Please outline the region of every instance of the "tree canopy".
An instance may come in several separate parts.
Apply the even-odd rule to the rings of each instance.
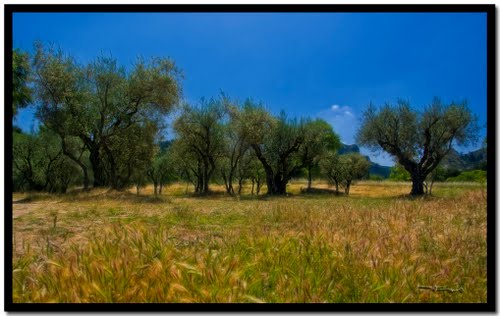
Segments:
[[[119,65],[115,58],[103,56],[97,58],[87,65],[80,65],[72,57],[53,47],[37,43],[34,60],[35,86],[38,100],[37,107],[37,115],[42,123],[59,135],[63,148],[67,147],[66,142],[68,137],[73,136],[79,138],[87,151],[92,169],[94,187],[109,185],[117,189],[128,185],[132,173],[129,166],[146,163],[151,155],[154,140],[162,125],[163,116],[171,111],[178,103],[182,91],[179,84],[180,72],[169,58],[152,58],[147,61],[140,59],[129,70]],[[85,164],[69,150],[64,150],[64,154],[80,166],[85,176],[85,187],[88,187],[88,174]]]
[[[208,193],[210,182],[216,170],[218,161],[222,157],[224,149],[224,130],[222,126],[222,120],[224,116],[224,109],[220,100],[210,99],[209,101],[201,100],[200,105],[196,106],[185,105],[181,114],[174,123],[174,128],[177,135],[176,148],[186,157],[190,157],[192,161],[189,168],[197,179],[195,191],[198,193]]]
[[[343,187],[347,196],[350,192],[350,188],[354,181],[362,178],[368,175],[370,164],[368,160],[363,156],[357,153],[351,153],[340,155],[330,150],[320,162],[320,167],[323,174],[331,185],[335,185],[337,195],[339,192],[339,186]]]
[[[311,190],[312,174],[312,168],[318,164],[323,155],[328,151],[337,151],[340,147],[341,142],[339,137],[333,130],[332,126],[322,119],[316,119],[314,120],[307,120],[304,124],[304,145],[301,147],[300,152],[301,158],[308,172],[308,184],[307,188]]]
[[[29,57],[27,53],[22,51],[19,49],[14,49],[12,53],[12,90],[13,88],[12,95],[13,99],[12,100],[12,115],[15,116],[19,108],[23,108],[27,106],[33,100],[32,95],[32,90],[29,85],[31,78],[31,69],[29,61]]]
[[[360,154],[356,153],[348,153],[350,154],[340,155],[340,163],[343,167],[343,177],[341,182],[347,196],[350,192],[350,188],[354,181],[361,179],[367,175],[369,170],[370,163],[365,157]]]
[[[387,104],[379,108],[371,104],[363,114],[361,127],[357,135],[357,142],[373,149],[382,149],[394,157],[398,163],[410,173],[413,184],[411,194],[416,195],[424,194],[423,182],[429,173],[437,167],[445,155],[449,153],[453,145],[466,145],[477,139],[477,120],[468,107],[466,102],[444,105],[437,97],[429,106],[425,107],[423,111],[419,112],[410,107],[409,103],[400,99],[396,105]]]
[[[252,103],[252,101],[247,100],[242,109],[242,119],[245,123],[242,127],[242,132],[246,137],[257,158],[261,163],[265,171],[268,194],[273,195],[281,195],[286,194],[286,186],[291,177],[301,169],[305,167],[305,163],[302,158],[299,151],[305,140],[304,129],[304,122],[296,119],[288,119],[285,113],[281,112],[279,116],[273,116],[266,111],[262,105]]]

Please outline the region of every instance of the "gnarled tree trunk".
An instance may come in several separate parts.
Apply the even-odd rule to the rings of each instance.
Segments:
[[[83,181],[84,189],[86,192],[89,188],[89,177],[87,167],[80,159],[76,157],[67,149],[66,144],[64,138],[64,136],[61,136],[61,142],[63,154],[70,158],[73,161],[82,169],[83,175]]]
[[[90,152],[89,159],[92,167],[93,175],[93,187],[101,187],[106,185],[106,182],[105,177],[104,168],[102,164],[102,160],[100,154],[100,146],[95,145],[91,147],[88,147]]]
[[[410,193],[410,195],[415,196],[424,195],[425,193],[424,188],[424,184],[425,176],[417,173],[411,175],[412,183],[412,189]]]

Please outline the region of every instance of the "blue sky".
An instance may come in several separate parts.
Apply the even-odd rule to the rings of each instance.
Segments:
[[[171,56],[186,76],[182,82],[184,97],[188,102],[195,102],[202,97],[216,96],[221,91],[236,99],[243,100],[250,97],[266,104],[271,111],[277,113],[283,109],[291,116],[319,117],[327,120],[345,143],[352,144],[362,111],[370,102],[381,104],[403,98],[417,108],[425,107],[436,95],[446,102],[468,100],[470,108],[479,116],[479,125],[485,127],[486,121],[486,14],[481,13],[39,13],[15,13],[13,22],[14,46],[31,52],[35,40],[56,43],[84,64],[101,53],[112,53],[122,64],[129,65],[139,56]],[[16,124],[28,131],[33,124],[33,110],[27,109],[18,114]],[[387,155],[370,153],[371,159],[384,165],[393,165],[392,160]],[[479,144],[461,151],[478,148]],[[486,135],[483,127],[480,135]]]

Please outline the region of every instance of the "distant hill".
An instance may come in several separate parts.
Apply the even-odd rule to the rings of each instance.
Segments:
[[[376,163],[370,161],[371,165],[369,170],[369,174],[372,175],[376,175],[380,176],[384,178],[388,178],[390,174],[391,170],[391,167],[385,166],[380,165]]]
[[[338,154],[342,155],[343,154],[356,153],[360,153],[360,149],[358,145],[354,144],[350,145],[344,144],[342,142],[341,147],[338,151]]]
[[[477,150],[462,154],[456,151],[457,150],[453,150],[442,160],[441,166],[447,169],[462,170],[468,170],[479,169],[486,170],[487,154],[486,148],[482,148]]]
[[[380,176],[384,178],[388,178],[390,174],[391,169],[392,168],[387,166],[383,166],[371,161],[369,156],[365,156],[370,163],[370,167],[369,172],[370,175],[376,175]],[[359,146],[355,144],[350,145],[344,144],[343,143],[341,147],[338,151],[339,154],[358,153],[359,155],[360,151]]]

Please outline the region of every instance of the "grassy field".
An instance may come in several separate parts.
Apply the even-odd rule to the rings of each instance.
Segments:
[[[250,196],[246,191],[241,197],[231,197],[221,193],[205,197],[196,197],[186,193],[185,183],[169,186],[163,196],[155,198],[149,186],[138,196],[133,192],[107,192],[103,190],[63,195],[28,194],[14,194],[13,214],[14,240],[13,267],[13,302],[486,302],[486,195],[484,186],[470,184],[435,184],[433,197],[410,199],[403,195],[411,191],[408,183],[362,182],[353,186],[349,197],[326,194],[299,194],[305,183],[298,181],[290,184],[288,197],[274,198]],[[418,286],[437,286],[440,292]]]

